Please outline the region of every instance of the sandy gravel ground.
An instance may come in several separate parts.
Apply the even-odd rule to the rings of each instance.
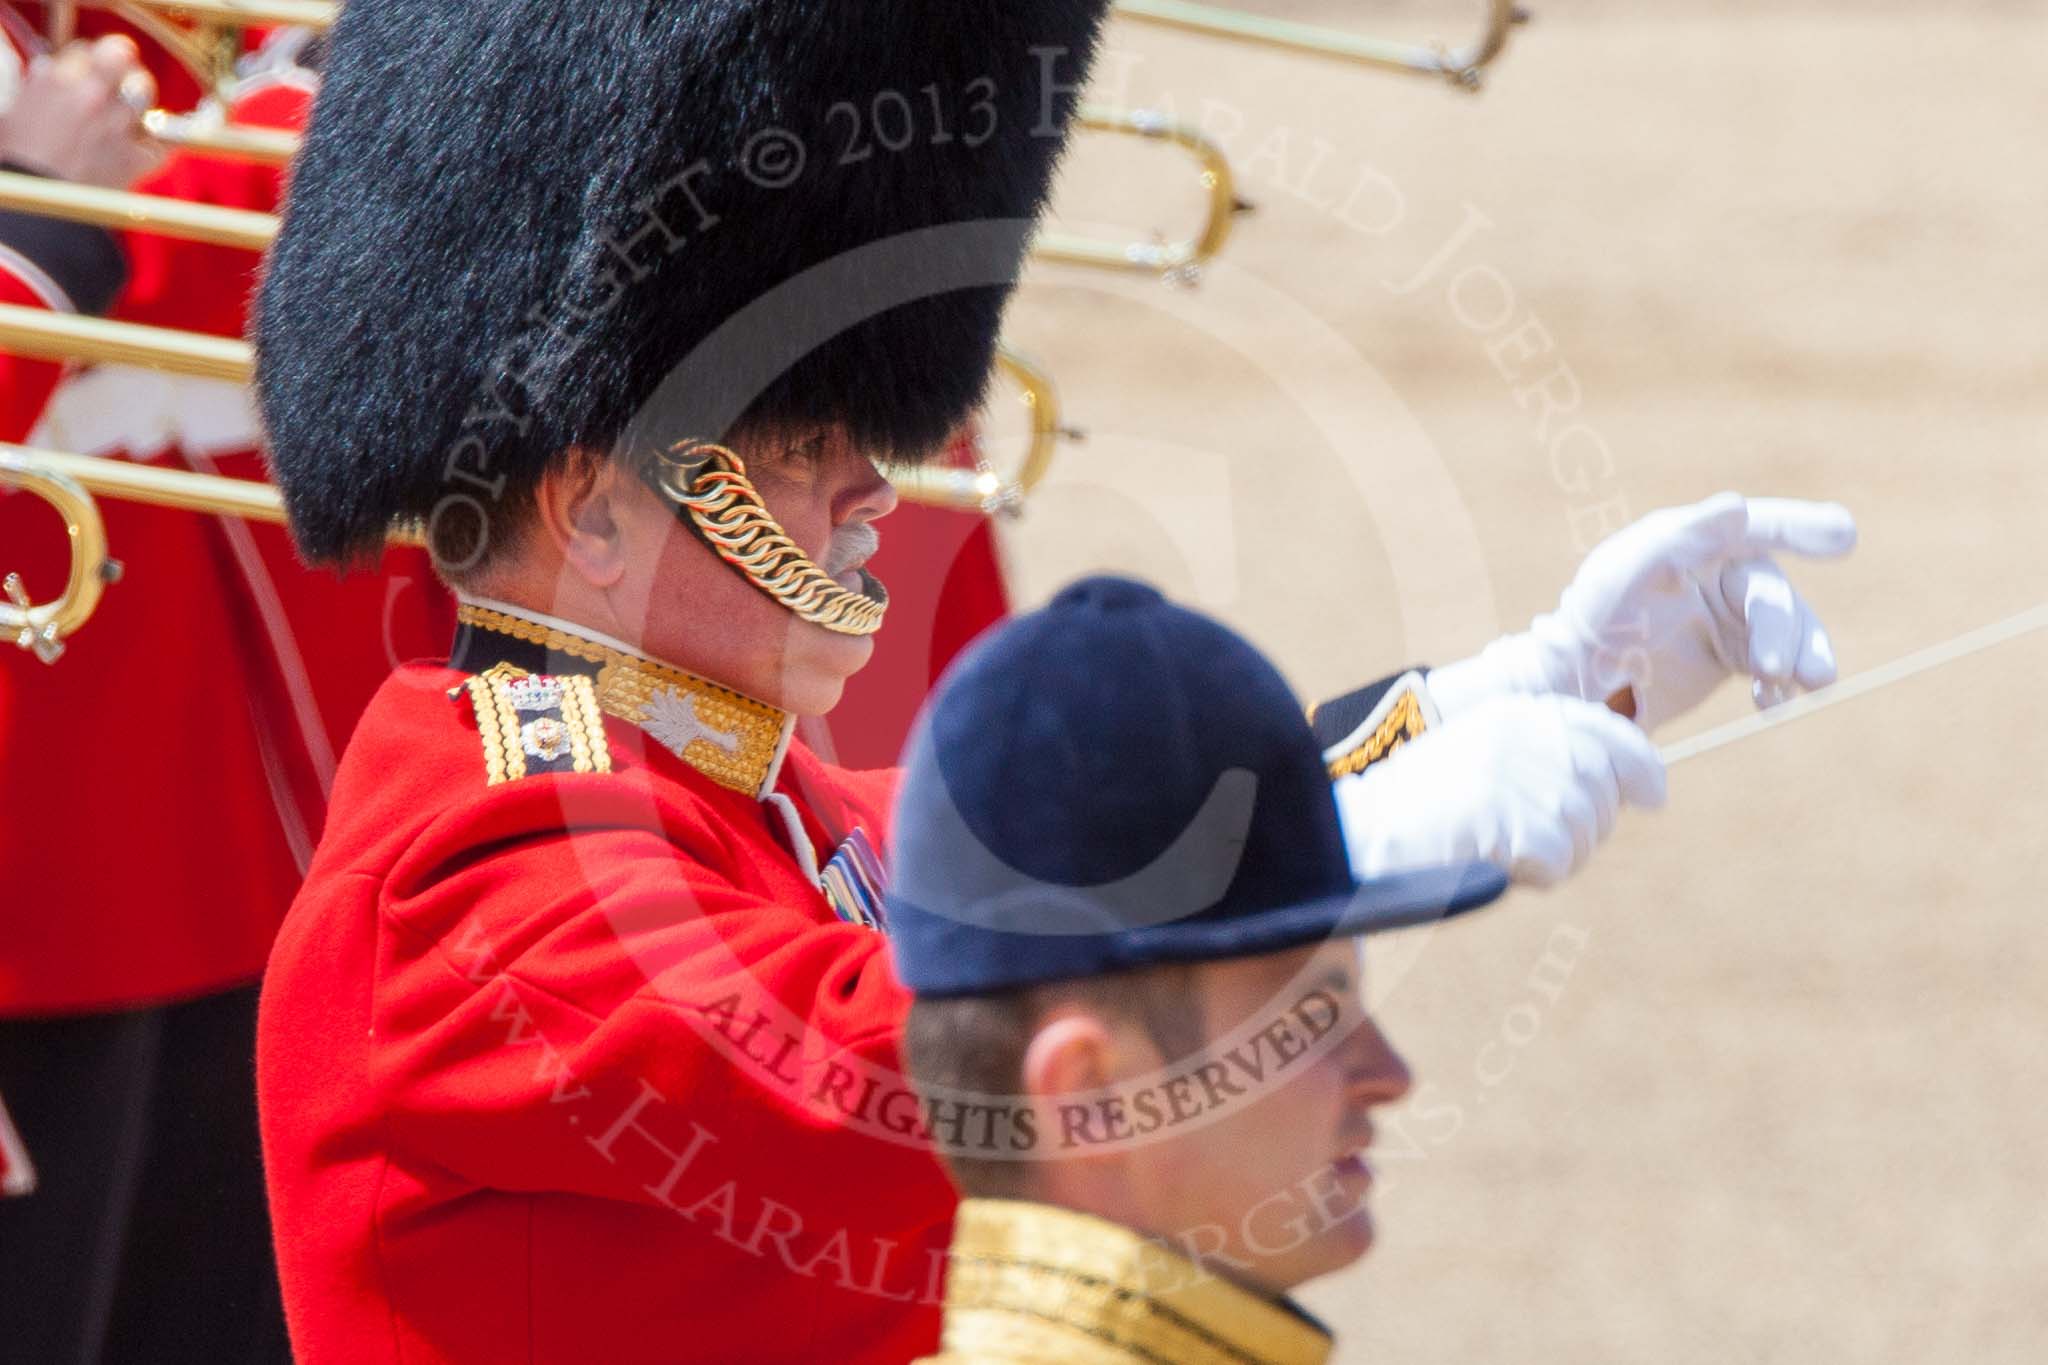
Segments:
[[[1259,211],[1199,292],[1044,268],[1018,308],[1012,341],[1049,363],[1090,442],[1070,451],[1007,546],[1027,600],[1100,565],[1145,573],[1249,630],[1313,696],[1413,661],[1449,659],[1552,602],[1599,525],[1726,488],[1843,499],[1863,520],[1856,558],[1802,575],[1853,674],[2048,599],[2048,3],[1743,3],[1701,7],[1553,0],[1480,97],[1118,25],[1095,97],[1164,104],[1226,136]],[[1312,1294],[1357,1361],[2037,1361],[2048,1357],[2048,708],[2048,632],[1676,768],[1669,812],[1628,822],[1592,870],[1567,889],[1378,953],[1375,994],[1426,1087],[1383,1131],[1376,1254]],[[1061,201],[1067,222],[1176,226],[1196,200],[1170,156],[1090,139],[1073,159]],[[1267,12],[1416,33],[1462,33],[1465,5],[1266,0]],[[1740,716],[1749,703],[1730,688],[1679,734]],[[1453,259],[1409,287],[1462,231]]]

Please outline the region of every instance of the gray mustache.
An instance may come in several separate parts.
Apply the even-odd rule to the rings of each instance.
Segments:
[[[867,522],[857,522],[834,531],[823,566],[826,575],[835,577],[863,563],[874,555],[879,548],[880,540],[879,533]]]

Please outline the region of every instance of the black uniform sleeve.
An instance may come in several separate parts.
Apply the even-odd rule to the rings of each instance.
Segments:
[[[109,309],[127,281],[127,261],[113,234],[102,228],[0,209],[0,246],[27,262],[59,287],[77,313],[99,314]],[[30,167],[0,160],[0,169],[23,174],[41,174]]]
[[[1383,679],[1311,709],[1309,718],[1333,780],[1359,772],[1391,755],[1409,740],[1418,737],[1440,721],[1423,682],[1428,669],[1420,666],[1403,673]]]

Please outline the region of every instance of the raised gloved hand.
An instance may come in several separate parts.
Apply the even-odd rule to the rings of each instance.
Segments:
[[[1354,872],[1362,877],[1471,860],[1491,861],[1524,884],[1550,886],[1573,874],[1610,833],[1623,805],[1658,809],[1666,799],[1665,769],[1645,733],[1604,706],[1569,698],[1505,695],[1479,702],[1463,714],[1445,720],[1362,773],[1338,779],[1333,787]]]
[[[1447,720],[1489,698],[1511,694],[1561,694],[1599,703],[1632,691],[1635,719],[1647,732],[1697,706],[1732,673],[1752,676],[1758,705],[1772,705],[1798,690],[1828,685],[1838,676],[1833,648],[1826,631],[1770,555],[1779,551],[1819,558],[1840,557],[1855,547],[1857,528],[1848,510],[1834,504],[1722,494],[1690,506],[1656,511],[1595,547],[1553,612],[1537,617],[1525,633],[1504,637],[1473,658],[1431,672],[1428,693]]]

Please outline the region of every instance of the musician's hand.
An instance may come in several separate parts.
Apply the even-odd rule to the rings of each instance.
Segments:
[[[161,163],[165,148],[144,132],[140,117],[156,100],[156,86],[133,41],[123,35],[111,35],[92,42],[74,42],[55,55],[36,58],[25,75],[12,107],[0,119],[0,158],[63,180],[109,188],[125,188]]]
[[[1505,696],[1487,700],[1441,723],[1358,775],[1340,778],[1333,787],[1354,872],[1362,877],[1473,860],[1492,861],[1521,883],[1543,886],[1558,883],[1578,870],[1613,829],[1623,805],[1658,809],[1666,799],[1665,769],[1645,733],[1601,705],[1560,697]]]
[[[1497,641],[1478,656],[1431,673],[1429,693],[1447,719],[1487,698],[1507,694],[1561,694],[1593,701],[1621,701],[1647,732],[1702,703],[1731,673],[1749,675],[1760,706],[1833,682],[1838,671],[1829,635],[1771,555],[1781,552],[1816,558],[1837,558],[1853,549],[1858,534],[1852,514],[1837,504],[1723,494],[1691,506],[1661,510],[1608,538],[1590,554],[1554,612],[1536,618],[1527,632]]]

